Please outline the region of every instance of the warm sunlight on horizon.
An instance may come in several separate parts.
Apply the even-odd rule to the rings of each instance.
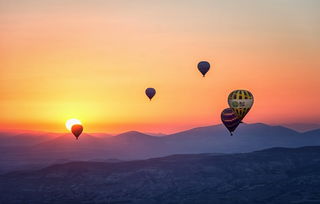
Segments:
[[[182,3],[175,1],[161,1],[157,2],[139,1],[134,3],[128,0],[118,1],[68,1],[63,4],[52,0],[40,1],[8,1],[0,0],[0,53],[0,96],[1,102],[0,129],[8,128],[53,131],[65,131],[64,122],[71,118],[77,118],[84,123],[87,132],[107,132],[114,133],[132,130],[169,133],[194,127],[220,123],[220,112],[228,106],[227,99],[230,92],[236,89],[246,89],[251,91],[255,98],[255,105],[243,121],[250,123],[264,122],[273,124],[292,123],[320,123],[319,94],[320,59],[317,55],[320,51],[320,15],[315,4],[320,5],[315,1],[281,1],[242,1],[238,3],[221,1],[205,1],[200,4],[194,0]],[[197,69],[197,63],[203,60],[210,61],[212,68],[204,79]],[[158,91],[156,96],[150,103],[144,92],[146,87],[155,87]]]
[[[82,124],[80,120],[76,119],[70,119],[68,120],[67,120],[65,125],[67,130],[71,131],[72,126],[75,125],[79,125],[80,124],[81,125]]]

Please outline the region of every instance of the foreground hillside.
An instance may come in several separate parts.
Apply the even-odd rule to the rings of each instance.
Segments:
[[[115,203],[144,203],[148,204],[165,203],[217,203],[222,204],[247,203],[266,203],[270,204],[297,203],[320,203],[320,147],[305,147],[296,149],[276,148],[250,153],[223,155],[206,154],[190,155],[178,155],[146,160],[113,163],[93,162],[77,162],[55,165],[36,171],[16,172],[0,176],[0,203]]]

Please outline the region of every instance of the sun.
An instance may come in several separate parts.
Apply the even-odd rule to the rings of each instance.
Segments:
[[[70,131],[71,131],[72,126],[77,124],[81,124],[81,121],[77,119],[69,119],[68,121],[67,119],[65,126],[66,124],[66,128]]]

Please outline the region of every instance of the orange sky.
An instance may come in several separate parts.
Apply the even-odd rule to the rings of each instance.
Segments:
[[[319,1],[277,1],[195,1],[172,1],[166,0],[155,2],[145,0],[131,1],[127,0],[107,1],[98,0],[60,1],[46,0],[12,1],[0,0],[0,111],[0,129],[29,129],[51,131],[66,131],[64,124],[67,119],[76,118],[82,121],[87,132],[107,132],[114,133],[129,130],[137,130],[151,132],[172,132],[193,127],[220,123],[220,113],[227,105],[227,96],[233,89],[248,89],[255,95],[255,105],[244,122],[288,123],[320,123],[319,95],[320,57],[320,26]],[[202,78],[196,67],[199,60],[207,60],[213,65],[206,78]],[[158,93],[151,103],[145,98],[144,89],[150,86],[156,88]]]

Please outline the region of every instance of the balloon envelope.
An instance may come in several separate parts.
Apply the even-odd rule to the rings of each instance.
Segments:
[[[230,107],[231,108],[232,108],[234,112],[238,117],[241,121],[243,119],[250,110],[253,104],[254,100],[254,98],[250,91],[244,90],[236,90],[232,92],[231,92],[228,97],[228,103]]]
[[[156,92],[157,91],[153,88],[147,88],[145,92],[147,96],[150,100],[155,96]]]
[[[72,126],[71,131],[74,135],[76,138],[77,140],[78,138],[81,134],[83,130],[83,126],[79,124],[76,124]]]
[[[202,73],[203,77],[204,77],[209,70],[210,69],[210,65],[209,62],[205,61],[202,61],[198,63],[198,70]]]
[[[232,136],[232,134],[238,126],[240,124],[240,120],[231,108],[227,108],[223,110],[221,114],[221,119],[226,128],[228,129],[231,134]]]

